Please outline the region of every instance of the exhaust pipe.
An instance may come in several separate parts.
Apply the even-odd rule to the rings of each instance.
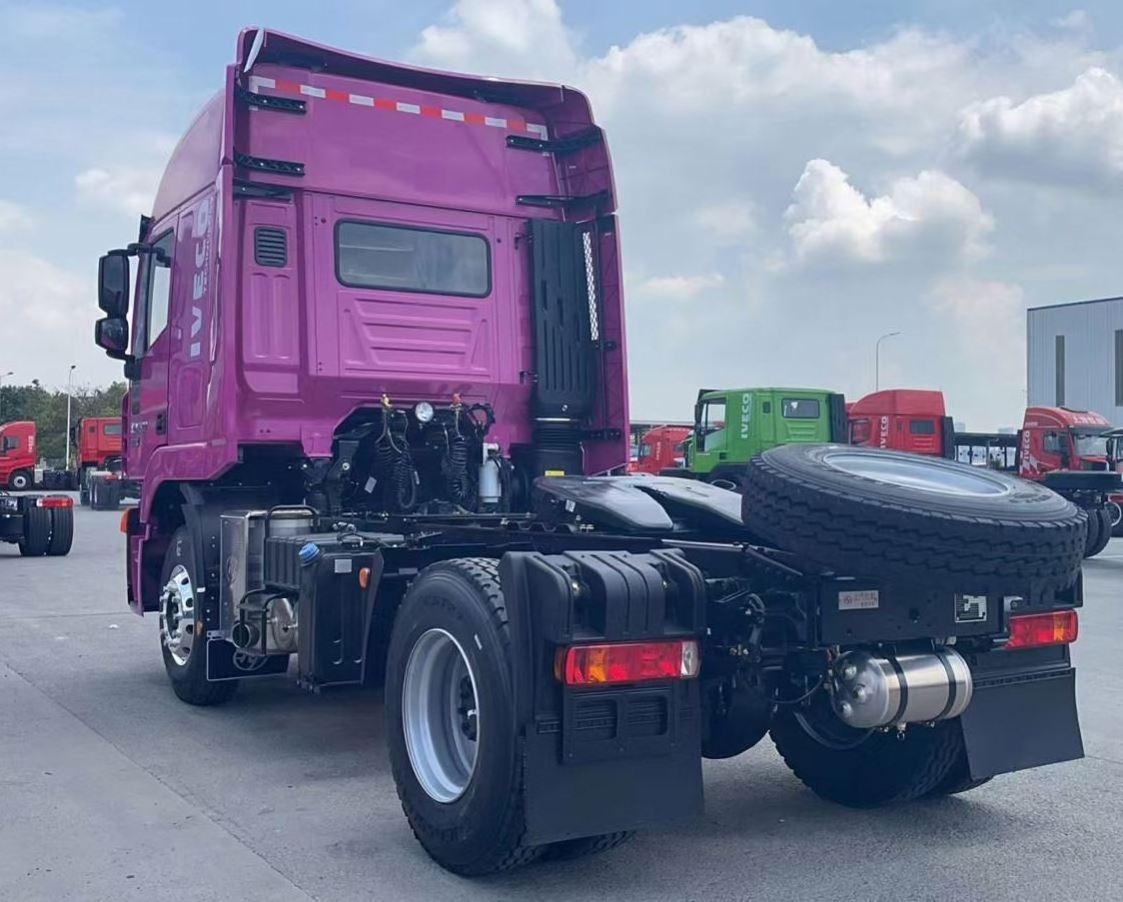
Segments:
[[[258,644],[260,636],[260,632],[258,628],[245,621],[240,621],[235,623],[231,630],[231,640],[235,647],[243,650]]]
[[[862,651],[848,652],[837,661],[832,674],[832,706],[837,716],[850,727],[866,729],[920,722],[933,722],[957,717],[966,709],[972,697],[973,683],[970,669],[965,660],[953,649],[942,648],[933,653],[878,657]]]

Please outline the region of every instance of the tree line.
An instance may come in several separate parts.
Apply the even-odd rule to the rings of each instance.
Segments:
[[[53,465],[61,466],[65,458],[67,410],[67,392],[63,390],[47,390],[35,379],[28,385],[0,385],[0,424],[29,419],[37,424],[38,454]],[[120,416],[121,400],[127,390],[126,382],[118,381],[106,387],[74,386],[72,390],[71,425],[84,417]]]

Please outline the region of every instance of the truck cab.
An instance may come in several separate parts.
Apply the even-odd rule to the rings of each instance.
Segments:
[[[1018,473],[1023,479],[1042,480],[1047,473],[1058,471],[1105,471],[1109,469],[1108,439],[1103,434],[1111,429],[1111,424],[1101,415],[1092,411],[1082,411],[1059,407],[1031,407],[1026,410],[1020,437],[1017,463]]]
[[[737,475],[748,461],[766,449],[792,443],[819,443],[843,441],[846,433],[845,403],[842,395],[816,389],[788,388],[743,388],[735,390],[700,390],[695,408],[695,422],[692,436],[687,446],[687,469],[695,476],[711,483],[733,488],[737,486]]]
[[[121,457],[123,446],[122,438],[123,430],[123,422],[121,417],[85,417],[76,424],[73,437],[76,454],[76,464],[79,470],[86,468],[104,468],[111,460]]]
[[[941,391],[909,389],[892,389],[872,393],[854,402],[849,409],[849,444],[910,452],[953,459],[955,452],[953,420],[946,414],[944,399]]]
[[[35,423],[31,421],[17,421],[0,425],[0,487],[20,491],[29,489],[33,486],[37,448]]]
[[[677,470],[686,466],[687,441],[694,431],[692,426],[663,425],[652,428],[642,435],[639,441],[637,459],[629,468],[629,472],[656,475],[666,470]]]

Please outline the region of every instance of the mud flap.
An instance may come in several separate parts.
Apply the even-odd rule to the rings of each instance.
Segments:
[[[1082,758],[1084,754],[1075,696],[1075,669],[1069,668],[976,682],[972,701],[960,719],[972,779],[980,779],[998,774]]]
[[[207,681],[212,682],[280,675],[288,671],[289,655],[272,655],[264,656],[247,654],[222,638],[208,638],[206,647],[207,653]]]
[[[704,585],[700,572],[678,552],[657,551],[646,554],[615,552],[577,552],[547,556],[535,553],[508,553],[501,562],[500,574],[511,627],[516,711],[523,752],[527,831],[533,844],[634,829],[661,828],[694,818],[702,812],[700,687],[695,679],[597,689],[567,689],[554,675],[556,650],[576,643],[700,636],[704,628]]]

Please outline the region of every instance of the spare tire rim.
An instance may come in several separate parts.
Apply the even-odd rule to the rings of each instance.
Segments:
[[[839,472],[885,484],[943,495],[977,497],[999,497],[1011,493],[1011,487],[1007,482],[985,471],[966,465],[939,462],[919,456],[873,453],[860,453],[850,450],[829,451],[822,458],[823,462]]]
[[[190,655],[195,637],[196,595],[189,573],[183,565],[176,565],[171,574],[161,596],[159,621],[162,641],[175,662],[180,666],[185,665]]]
[[[407,751],[414,774],[423,790],[435,801],[447,804],[455,801],[465,792],[475,771],[479,742],[479,708],[476,677],[463,648],[453,636],[445,630],[434,628],[423,633],[415,643],[406,665],[402,689],[402,722]]]

